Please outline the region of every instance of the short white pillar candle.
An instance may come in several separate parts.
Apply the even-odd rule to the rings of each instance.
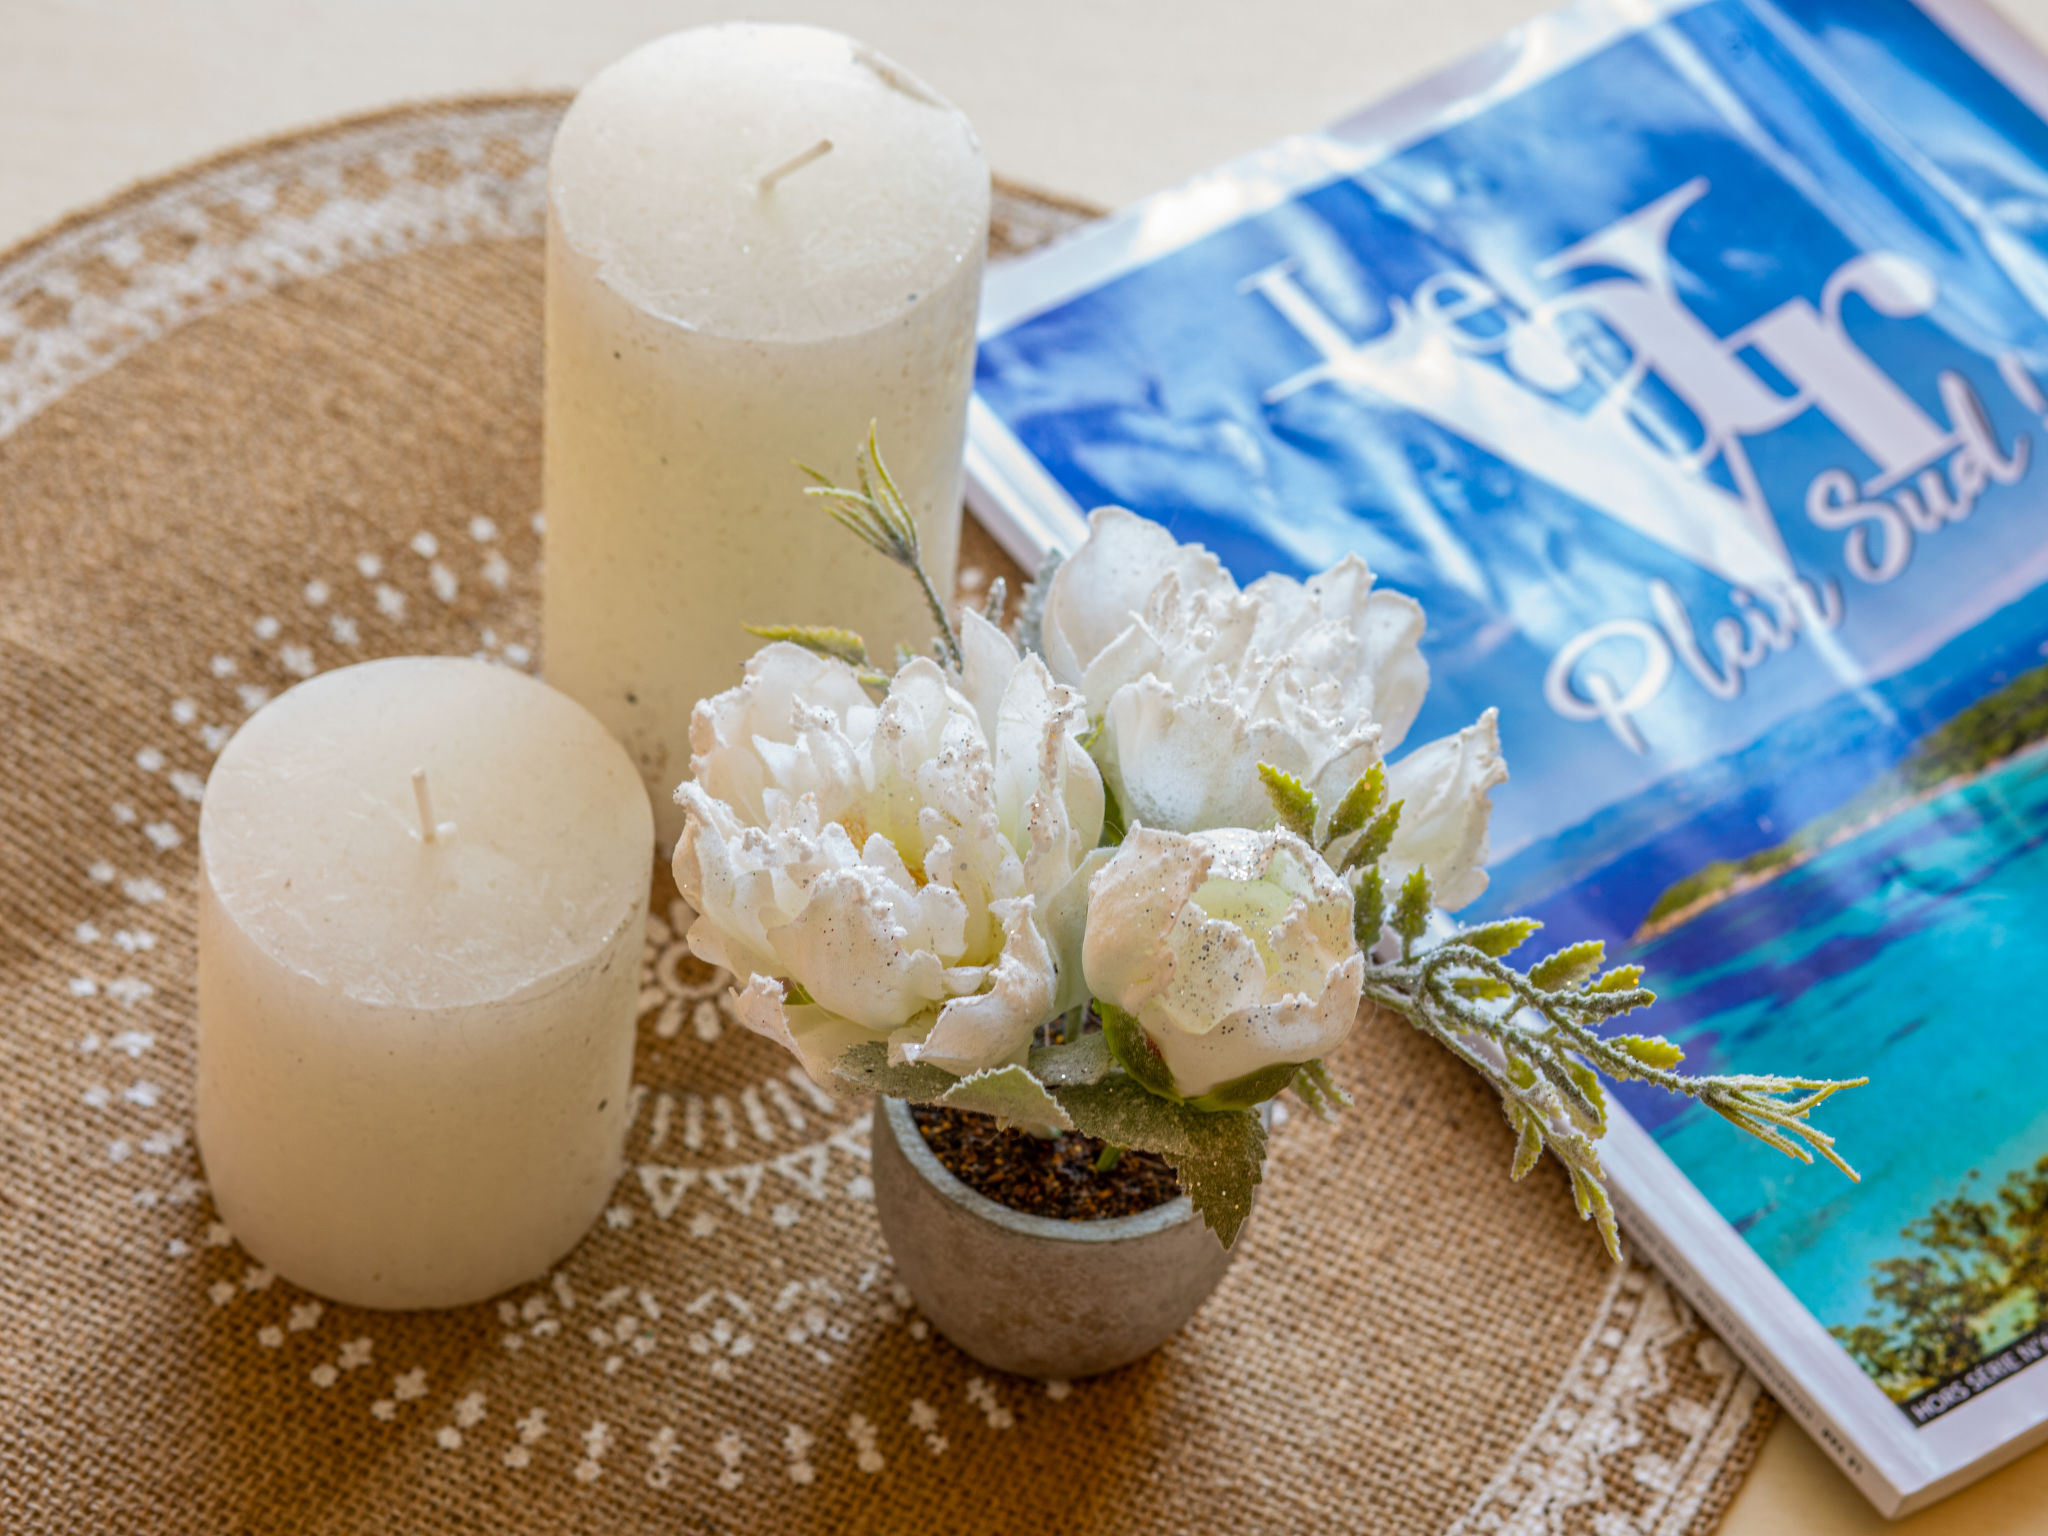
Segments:
[[[539,1274],[571,1248],[603,1209],[621,1170],[654,834],[647,800],[626,753],[585,709],[537,680],[484,662],[402,657],[331,671],[295,687],[252,716],[220,755],[207,786],[200,821],[198,1142],[214,1203],[241,1244],[288,1280],[334,1300],[380,1308],[448,1307],[481,1299]]]
[[[958,544],[963,442],[991,193],[986,160],[965,117],[900,67],[841,35],[806,27],[730,24],[666,36],[611,66],[582,90],[559,128],[549,167],[544,505],[547,531],[544,638],[547,677],[596,713],[627,745],[648,784],[664,849],[682,826],[671,793],[688,772],[688,726],[695,701],[735,684],[757,641],[744,623],[832,624],[859,631],[886,665],[900,640],[924,646],[932,626],[914,582],[829,525],[797,465],[845,478],[873,419],[887,465],[920,523],[926,563],[941,591],[950,591]]]

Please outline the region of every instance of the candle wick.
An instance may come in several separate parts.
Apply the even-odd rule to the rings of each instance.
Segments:
[[[757,182],[757,195],[764,195],[773,189],[781,180],[813,163],[832,151],[834,146],[830,138],[821,138],[809,147],[761,175]]]
[[[437,826],[424,766],[413,769],[411,779],[420,823],[422,842],[431,843],[436,842]]]

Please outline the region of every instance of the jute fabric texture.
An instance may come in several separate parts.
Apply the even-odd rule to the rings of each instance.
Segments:
[[[1740,1479],[1772,1409],[1756,1385],[1650,1270],[1608,1264],[1552,1169],[1510,1186],[1511,1139],[1487,1093],[1425,1040],[1384,1023],[1356,1035],[1336,1065],[1359,1107],[1335,1128],[1297,1114],[1280,1125],[1259,1206],[1233,1270],[1194,1324],[1151,1359],[1102,1379],[1047,1387],[982,1371],[932,1333],[897,1287],[871,1211],[864,1106],[823,1099],[723,1011],[724,986],[681,948],[672,888],[658,884],[647,946],[629,1170],[606,1217],[558,1271],[495,1301],[441,1314],[383,1315],[322,1303],[269,1274],[213,1216],[192,1138],[195,835],[207,768],[239,720],[314,671],[393,652],[475,653],[537,671],[543,162],[560,101],[523,98],[416,108],[259,145],[119,198],[0,258],[0,968],[8,1011],[0,1039],[0,1526],[11,1532],[1475,1532],[1688,1533],[1710,1528]],[[998,255],[1055,235],[1081,211],[1009,188],[998,197]],[[971,528],[962,585],[1016,572]]]

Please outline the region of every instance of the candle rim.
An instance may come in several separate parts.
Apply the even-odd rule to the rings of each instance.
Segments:
[[[251,716],[217,757],[200,809],[198,874],[241,943],[290,976],[364,1008],[436,1015],[539,998],[618,945],[622,929],[643,907],[656,864],[653,813],[640,776],[626,751],[584,707],[539,679],[507,667],[459,656],[397,656],[331,669],[286,690]],[[325,694],[338,687],[376,687],[382,673],[423,674],[475,699],[489,689],[502,701],[521,697],[543,720],[526,722],[538,745],[564,764],[588,756],[595,818],[593,836],[617,837],[615,847],[590,849],[579,902],[572,912],[549,917],[534,903],[531,885],[510,887],[479,921],[525,923],[515,944],[498,928],[488,929],[503,955],[531,955],[525,969],[485,982],[476,957],[454,950],[412,952],[409,964],[382,964],[345,946],[347,937],[300,917],[319,908],[281,906],[281,895],[309,866],[260,865],[250,845],[223,831],[221,817],[260,813],[267,821],[291,812],[286,796],[321,781],[300,776],[282,787],[274,770],[253,773],[239,758],[257,751],[259,768],[304,746],[269,738],[297,713],[322,710]],[[459,841],[424,847],[415,824],[408,767],[399,767],[375,799],[390,815],[383,842],[353,844],[358,860],[445,872],[450,861],[501,861],[515,880],[528,875],[486,824]],[[551,812],[525,823],[525,853],[547,846]],[[373,912],[346,914],[359,931],[379,932]],[[430,931],[435,910],[426,912],[407,932]],[[350,905],[374,903],[377,893],[351,893]],[[225,883],[214,876],[224,859],[235,878]],[[235,798],[246,774],[254,799]],[[517,763],[497,763],[494,771],[517,776]],[[473,887],[454,899],[482,902]],[[467,977],[467,987],[444,984]]]
[[[956,106],[903,66],[843,33],[811,25],[730,21],[666,34],[616,60],[587,84],[566,113],[551,150],[547,176],[549,248],[632,309],[679,331],[765,346],[804,345],[856,337],[899,323],[984,259],[993,188],[986,159],[972,125]],[[939,232],[925,239],[899,239],[898,271],[879,278],[869,267],[833,266],[846,242],[817,237],[801,247],[806,266],[773,291],[804,303],[785,302],[767,321],[738,304],[733,272],[744,267],[730,246],[696,246],[672,237],[639,244],[659,249],[654,256],[614,230],[614,221],[651,217],[649,203],[695,178],[652,178],[621,190],[621,173],[603,174],[606,159],[665,156],[681,146],[716,145],[738,158],[724,178],[707,173],[700,185],[729,200],[714,211],[730,220],[803,218],[800,199],[824,197],[823,189],[802,186],[817,170],[786,181],[769,197],[756,196],[754,178],[787,156],[787,141],[805,142],[799,127],[751,149],[727,144],[746,135],[704,132],[704,124],[656,144],[648,136],[665,128],[632,92],[646,83],[638,76],[721,37],[789,39],[832,59],[834,74],[815,78],[820,98],[847,90],[857,68],[882,83],[887,101],[900,100],[958,130],[957,144],[896,178],[897,196],[934,192],[935,180],[959,183],[937,190]],[[830,139],[833,160],[872,171],[876,135],[815,114],[806,118],[811,139]],[[677,193],[665,230],[703,227],[687,222],[710,206]],[[618,117],[622,94],[633,110]],[[684,111],[665,99],[662,111]]]

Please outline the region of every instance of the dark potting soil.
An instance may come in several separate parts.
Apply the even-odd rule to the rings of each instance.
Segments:
[[[918,1129],[943,1166],[976,1191],[1004,1205],[1029,1214],[1064,1220],[1097,1220],[1137,1214],[1173,1199],[1181,1192],[1173,1168],[1156,1154],[1126,1150],[1113,1170],[1099,1174],[1094,1167],[1106,1144],[1092,1137],[1070,1133],[1048,1140],[1000,1127],[991,1116],[922,1104],[910,1106]]]

